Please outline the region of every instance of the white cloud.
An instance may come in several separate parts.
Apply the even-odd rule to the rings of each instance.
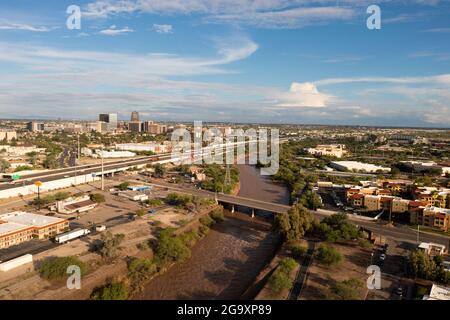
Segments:
[[[102,30],[98,33],[100,34],[110,36],[115,36],[129,33],[134,32],[134,30],[128,27],[125,27],[121,29],[116,29],[118,28],[114,25],[113,25],[108,28],[109,29]]]
[[[317,88],[314,84],[309,82],[301,83],[293,82],[290,87],[290,90],[275,97],[276,101],[276,105],[279,107],[298,107],[321,108],[326,107],[328,102],[333,98],[326,94],[320,93]]]
[[[104,18],[120,14],[130,14],[136,12],[142,12],[162,15],[181,14],[187,15],[192,14],[199,14],[204,16],[204,21],[211,23],[227,23],[279,28],[291,28],[304,26],[316,22],[338,19],[348,19],[354,16],[354,8],[336,6],[336,1],[326,0],[307,1],[297,0],[292,1],[286,0],[172,0],[121,0],[117,1],[109,0],[98,0],[87,5],[84,9],[83,15],[92,18]]]
[[[428,29],[424,30],[424,32],[433,33],[450,33],[450,28],[446,27],[448,28],[442,27],[444,28],[436,28]]]
[[[322,85],[335,85],[340,84],[364,82],[369,83],[382,83],[405,84],[437,84],[450,85],[450,74],[442,74],[440,75],[431,76],[413,77],[359,77],[337,78],[332,78],[315,81],[314,82],[317,86]]]
[[[173,33],[173,26],[168,24],[153,24],[153,30],[157,32],[157,33],[164,34],[168,34]]]
[[[51,31],[51,29],[46,27],[39,27],[26,24],[22,24],[12,23],[10,24],[0,24],[0,30],[19,30],[23,31],[40,32],[47,32]]]

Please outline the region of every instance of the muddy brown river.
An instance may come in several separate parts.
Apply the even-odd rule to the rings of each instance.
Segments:
[[[206,237],[198,242],[192,249],[192,255],[190,260],[182,264],[175,265],[165,273],[153,279],[135,299],[229,299],[252,298],[253,292],[244,294],[252,284],[262,268],[268,263],[273,256],[279,242],[278,236],[272,230],[271,219],[257,217],[251,218],[242,207],[240,212],[231,213],[227,211],[225,221],[214,226]],[[289,200],[289,194],[285,187],[272,183],[269,177],[263,177],[259,175],[259,169],[246,165],[240,165],[240,179],[241,183],[240,196],[286,204]]]

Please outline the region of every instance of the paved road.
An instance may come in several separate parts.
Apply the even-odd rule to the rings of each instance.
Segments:
[[[298,300],[298,299],[305,284],[309,268],[312,262],[314,254],[315,248],[315,241],[308,241],[308,245],[309,247],[305,257],[304,258],[301,266],[298,272],[292,289],[289,295],[288,300]]]
[[[159,187],[168,188],[172,190],[199,196],[203,197],[207,197],[213,199],[217,198],[218,201],[236,205],[241,206],[252,208],[265,211],[277,213],[286,213],[291,207],[287,205],[278,204],[274,203],[257,200],[243,197],[211,192],[211,191],[202,190],[191,188],[176,186],[172,184],[158,181],[159,182],[151,182],[147,184]]]
[[[23,186],[32,185],[36,181],[47,182],[65,178],[69,176],[80,175],[80,174],[84,175],[94,173],[99,173],[101,169],[101,164],[95,164],[91,165],[86,165],[68,168],[42,172],[27,176],[25,178],[18,181],[14,184],[0,184],[0,190],[5,190]],[[145,164],[149,164],[155,161],[169,159],[170,155],[159,156],[155,156],[143,157],[135,159],[106,162],[104,165],[104,170],[107,171],[122,168],[128,166],[132,166]]]

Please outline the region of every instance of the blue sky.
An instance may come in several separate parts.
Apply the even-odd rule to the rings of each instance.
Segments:
[[[50,0],[39,2],[28,0],[0,1],[0,118],[37,118],[96,119],[98,113],[116,111],[121,119],[128,119],[132,110],[140,111],[142,118],[150,120],[256,122],[445,127],[450,127],[450,0],[387,0],[383,1],[347,0],[111,0]],[[81,30],[66,29],[66,7],[77,4],[82,10]],[[376,3],[381,9],[381,30],[370,30],[366,27],[367,7]]]

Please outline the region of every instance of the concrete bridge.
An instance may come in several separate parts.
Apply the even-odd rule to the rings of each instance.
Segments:
[[[231,205],[231,210],[234,211],[234,206],[239,206],[246,207],[250,209],[266,211],[271,213],[280,214],[287,213],[291,206],[252,199],[244,197],[237,196],[220,193],[216,193],[209,191],[190,188],[185,188],[167,183],[161,183],[150,183],[149,184],[157,187],[166,188],[180,193],[184,193],[216,200],[219,203]]]

